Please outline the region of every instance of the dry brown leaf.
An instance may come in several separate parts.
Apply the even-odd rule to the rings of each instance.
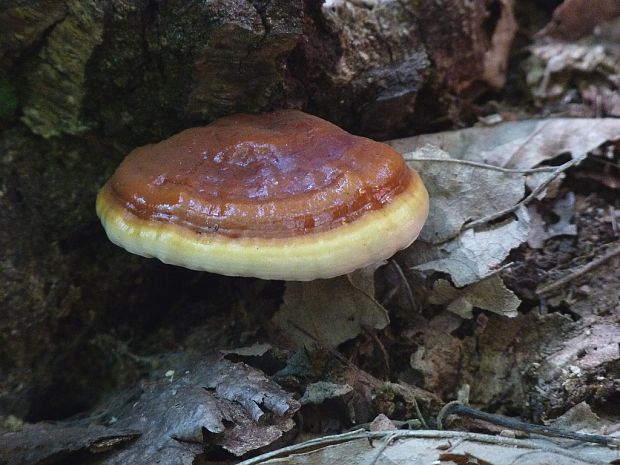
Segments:
[[[373,276],[376,266],[371,266],[348,275],[326,280],[318,280],[307,282],[287,282],[283,305],[274,317],[275,324],[280,328],[299,346],[333,348],[344,342],[357,336],[364,326],[379,329],[384,328],[389,322],[387,312],[374,296],[374,281]]]
[[[543,42],[530,47],[531,55],[525,64],[527,69],[526,81],[532,94],[541,106],[546,102],[553,101],[559,102],[572,92],[583,93],[583,98],[590,101],[596,106],[601,107],[601,103],[592,102],[592,97],[596,98],[596,94],[605,95],[610,100],[615,99],[620,87],[620,66],[618,62],[618,56],[602,44],[554,42]],[[597,110],[614,111],[614,104],[609,105],[603,101],[603,106]],[[583,121],[582,118],[575,121]]]
[[[325,381],[320,381],[308,385],[300,401],[301,405],[306,405],[311,404],[316,405],[321,404],[327,400],[342,397],[353,392],[353,387],[347,384],[337,384]]]
[[[375,418],[369,425],[369,431],[392,431],[399,429],[395,425],[387,416],[383,414],[378,414]]]
[[[149,465],[153,463],[192,463],[196,454],[202,451],[205,436],[209,445],[217,445],[238,456],[271,444],[294,427],[293,415],[300,407],[299,403],[259,371],[244,364],[237,364],[215,357],[209,357],[191,364],[191,368],[172,381],[168,378],[144,385],[138,399],[111,413],[118,418],[114,426],[136,429],[142,433],[139,439],[118,453],[111,455],[101,463],[108,465]]]
[[[594,434],[598,434],[601,432],[597,429],[601,426],[601,420],[599,416],[594,413],[589,405],[585,402],[580,402],[562,415],[545,423],[556,427],[576,431],[580,431]]]
[[[577,236],[577,228],[573,218],[575,213],[574,209],[575,199],[574,193],[570,192],[561,199],[557,199],[551,209],[558,219],[556,222],[549,224],[545,221],[535,206],[531,206],[528,210],[530,217],[530,226],[528,240],[528,245],[533,248],[542,248],[546,240],[550,238],[563,235],[572,236]]]
[[[298,402],[260,372],[243,364],[237,364],[215,357],[191,362],[191,369],[178,376],[163,376],[157,381],[144,384],[140,393],[130,393],[125,402],[108,408],[107,417],[115,419],[113,429],[102,426],[88,427],[75,427],[62,424],[32,427],[0,437],[0,452],[2,458],[11,458],[10,463],[37,464],[85,450],[115,449],[114,454],[108,454],[98,462],[106,465],[168,463],[192,463],[196,455],[203,451],[205,439],[208,445],[217,445],[238,456],[274,443],[294,427],[293,415],[300,407]]]
[[[408,164],[420,173],[429,192],[430,200],[429,217],[420,234],[419,240],[430,243],[439,244],[455,237],[459,234],[464,223],[511,207],[522,199],[525,189],[523,175],[498,171],[481,167],[458,163],[445,152],[432,145],[427,145],[407,156]]]
[[[419,318],[416,322],[416,329],[419,333],[419,346],[416,351],[411,354],[409,362],[412,369],[422,377],[424,388],[442,398],[453,398],[457,388],[456,384],[460,382],[461,359],[464,351],[464,344],[462,340],[452,335],[462,324],[461,318],[451,312],[443,312],[429,321]]]
[[[497,314],[509,317],[517,317],[517,310],[521,302],[513,292],[506,288],[501,278],[496,274],[464,288],[455,288],[447,280],[439,279],[433,284],[433,292],[428,300],[434,304],[447,305],[448,310],[464,318],[472,318],[472,309],[476,308],[490,311]]]
[[[420,235],[421,240],[436,244],[455,237],[465,223],[514,206],[523,198],[525,181],[531,189],[548,177],[548,173],[534,173],[527,179],[524,173],[494,170],[495,167],[529,170],[562,154],[568,153],[575,157],[582,157],[606,142],[620,140],[620,119],[547,119],[504,123],[491,127],[478,127],[396,140],[389,142],[394,148],[405,155],[411,165],[418,170],[428,188],[431,200],[429,218]],[[484,167],[476,164],[482,163],[493,166]],[[456,160],[474,163],[460,163]]]
[[[601,23],[612,19],[620,14],[620,2],[617,0],[565,0],[553,11],[553,20],[542,29],[539,34],[551,37],[572,40],[576,40],[589,34],[593,31],[594,27]]]
[[[613,117],[620,117],[620,89],[610,87],[614,86],[600,84],[598,85],[586,85],[580,90],[585,103],[595,108],[600,108],[603,115]],[[617,22],[620,26],[620,21]]]
[[[572,119],[562,118],[540,120],[529,120],[503,123],[489,127],[476,127],[455,131],[444,132],[394,140],[389,142],[397,151],[404,154],[415,151],[428,144],[436,146],[449,154],[453,158],[491,164],[499,167],[527,169],[535,167],[564,153],[569,153],[574,157],[591,152],[605,142],[620,140],[620,120],[611,118],[576,118]]]
[[[268,343],[256,343],[250,346],[243,347],[227,350],[222,350],[221,353],[227,355],[237,356],[247,358],[256,357],[260,357],[264,355],[268,352],[273,349],[272,345]]]
[[[71,425],[38,423],[33,425],[28,425],[20,431],[3,433],[0,437],[0,462],[13,465],[32,465],[48,463],[57,463],[61,460],[69,461],[76,457],[82,457],[89,452],[93,454],[110,451],[125,446],[131,441],[140,436],[140,432],[136,430],[127,430],[96,425],[85,425],[79,426]]]
[[[458,288],[478,282],[496,272],[513,248],[517,247],[527,239],[529,228],[529,218],[525,210],[520,210],[518,220],[514,220],[482,230],[467,230],[454,240],[435,246],[419,240],[403,253],[407,264],[417,271],[438,271],[450,275],[452,281]]]

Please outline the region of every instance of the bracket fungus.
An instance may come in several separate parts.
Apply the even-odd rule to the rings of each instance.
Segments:
[[[352,135],[325,120],[294,110],[282,110],[260,115],[240,114],[222,118],[204,127],[188,129],[159,143],[138,148],[130,153],[98,193],[97,212],[110,240],[131,252],[188,268],[235,276],[250,276],[268,279],[305,280],[334,277],[387,258],[416,239],[428,214],[428,194],[418,174],[406,165],[401,155],[385,144]]]

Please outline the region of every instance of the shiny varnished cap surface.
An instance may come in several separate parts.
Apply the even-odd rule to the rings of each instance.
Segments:
[[[353,222],[366,212],[382,208],[415,181],[400,155],[387,145],[351,135],[328,122],[295,110],[282,110],[262,115],[235,115],[221,119],[205,127],[188,129],[160,143],[139,148],[129,154],[103,189],[114,201],[140,219],[173,223],[200,233],[216,233],[231,237],[286,237],[330,230],[340,225]]]

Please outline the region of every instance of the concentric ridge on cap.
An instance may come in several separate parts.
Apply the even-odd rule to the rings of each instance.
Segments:
[[[97,201],[97,210],[110,240],[132,252],[190,268],[230,275],[253,276],[270,279],[306,280],[336,276],[388,257],[414,240],[425,221],[428,209],[428,195],[417,173],[407,167],[401,156],[387,145],[351,135],[328,122],[295,110],[283,110],[263,115],[235,115],[221,119],[205,127],[189,129],[160,143],[139,148],[130,153],[100,192]]]

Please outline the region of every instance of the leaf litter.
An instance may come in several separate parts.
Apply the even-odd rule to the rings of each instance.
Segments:
[[[393,147],[404,153],[408,163],[419,171],[429,190],[431,201],[429,219],[416,242],[402,256],[407,265],[418,271],[446,273],[454,286],[452,294],[467,285],[469,298],[446,301],[449,283],[445,281],[429,289],[429,302],[445,304],[462,316],[471,315],[472,301],[488,302],[479,308],[514,316],[516,297],[511,298],[501,279],[486,281],[484,286],[471,287],[470,285],[486,279],[501,268],[511,251],[528,240],[541,246],[545,240],[558,235],[574,235],[576,231],[561,200],[555,202],[561,220],[549,226],[533,209],[527,209],[526,201],[541,200],[549,192],[545,190],[551,182],[564,176],[564,169],[579,163],[591,152],[603,144],[620,139],[620,125],[617,119],[545,119],[503,123],[490,127],[478,127],[390,141]],[[539,166],[568,153],[573,160],[558,168]],[[489,293],[502,297],[492,309],[488,308]],[[505,222],[498,226],[492,222],[503,217]],[[526,197],[526,188],[531,193]]]

